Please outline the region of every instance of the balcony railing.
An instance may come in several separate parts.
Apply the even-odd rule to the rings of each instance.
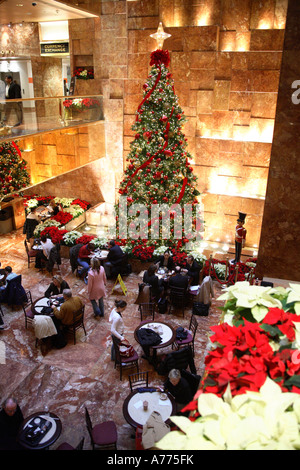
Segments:
[[[0,100],[0,141],[15,139],[32,135],[76,126],[98,121],[104,119],[103,112],[103,99],[102,95],[93,95],[89,96],[66,96],[43,98],[4,100]]]

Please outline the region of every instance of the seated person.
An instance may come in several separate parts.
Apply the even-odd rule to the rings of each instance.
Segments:
[[[162,268],[160,267],[166,268],[170,271],[172,271],[174,268],[174,264],[173,259],[170,252],[167,250],[166,250],[163,255],[160,256],[156,264],[158,268]]]
[[[184,270],[187,274],[190,280],[190,285],[192,286],[199,285],[200,266],[199,265],[196,261],[192,255],[187,256],[186,267]]]
[[[22,448],[17,441],[17,437],[20,426],[24,419],[22,412],[19,406],[14,398],[11,397],[6,399],[0,412],[0,450],[21,450]]]
[[[1,302],[5,301],[7,292],[8,282],[18,276],[17,274],[13,272],[11,267],[10,266],[6,266],[4,269],[4,277],[0,279],[0,302]]]
[[[30,212],[27,216],[23,227],[23,234],[26,234],[26,238],[29,242],[30,238],[34,238],[34,231],[36,227],[41,221],[41,220],[37,212],[37,206],[33,208],[32,207]]]
[[[7,281],[8,281],[18,276],[19,275],[13,272],[11,267],[10,266],[6,266],[4,270],[5,270],[6,280]]]
[[[147,271],[144,272],[143,278],[143,282],[150,285],[151,287],[151,295],[156,299],[161,297],[163,293],[164,289],[163,290],[162,280],[160,280],[156,274],[155,274],[157,270],[157,266],[155,265],[150,265]]]
[[[122,261],[124,256],[124,254],[120,246],[116,244],[114,240],[111,240],[108,245],[108,250],[107,260],[104,264],[105,274],[106,272],[106,277],[109,278],[112,276],[114,267],[119,265]]]
[[[179,411],[193,399],[193,394],[190,388],[189,384],[186,379],[181,376],[180,370],[176,369],[173,369],[169,372],[167,381],[164,384],[164,389],[172,394],[175,399],[177,406],[177,410]]]
[[[53,200],[52,199],[47,207],[48,211],[52,214],[50,215],[53,216],[57,215],[60,210],[61,210],[60,206],[56,203],[54,199]]]
[[[87,244],[82,246],[79,251],[77,261],[78,265],[82,267],[82,269],[78,271],[78,275],[81,276],[85,277],[90,267],[90,256],[93,252],[95,248],[94,244],[91,241]]]
[[[175,274],[169,278],[169,286],[171,287],[182,288],[187,289],[188,287],[189,279],[187,275],[183,275],[181,272],[181,268],[180,266],[176,266],[175,269]]]
[[[52,281],[47,290],[46,290],[44,295],[47,297],[56,296],[60,294],[62,294],[64,289],[69,289],[69,285],[66,281],[62,279],[62,277],[58,275],[54,275],[52,279]]]
[[[64,289],[63,292],[64,302],[59,309],[55,307],[53,310],[54,315],[53,320],[55,324],[58,328],[62,325],[71,325],[73,322],[73,314],[82,308],[84,304],[81,299],[77,296],[73,297],[71,289]]]
[[[40,240],[41,242],[42,249],[38,250],[37,251],[35,261],[35,267],[39,269],[43,268],[42,267],[42,260],[47,261],[48,261],[50,254],[51,249],[55,246],[52,242],[50,238],[47,238],[47,236],[42,236]]]

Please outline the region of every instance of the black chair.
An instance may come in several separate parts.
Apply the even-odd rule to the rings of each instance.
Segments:
[[[72,272],[73,272],[77,269],[78,265],[78,263],[77,261],[80,248],[84,245],[80,243],[70,248],[69,255]]]
[[[189,368],[192,374],[196,374],[196,368],[193,356],[192,349],[190,346],[186,346],[176,351],[174,351],[166,355],[162,361],[157,365],[156,370],[159,375],[166,375],[170,370],[174,369],[178,369],[180,370]]]
[[[143,371],[145,372],[138,372],[134,374],[130,374],[128,377],[131,391],[132,391],[137,388],[144,387],[148,387],[148,376],[149,372],[147,371]]]
[[[3,329],[4,327],[4,323],[3,319],[4,317],[4,313],[2,308],[0,304],[0,328]]]
[[[24,243],[27,256],[28,264],[28,268],[30,268],[30,264],[31,262],[35,262],[35,258],[36,258],[37,251],[30,248],[30,246],[28,246],[28,243],[26,239],[25,238]]]
[[[82,327],[86,336],[86,332],[84,322],[84,314],[85,306],[82,307],[82,308],[75,312],[74,311],[73,318],[73,323],[69,325],[65,325],[63,330],[67,333],[72,333],[74,342],[74,346],[76,343],[76,331]]]
[[[85,438],[83,437],[80,441],[78,445],[75,447],[66,442],[64,442],[58,446],[59,447],[55,449],[58,450],[82,450],[83,448]]]
[[[155,304],[153,303],[141,303],[143,304],[139,304],[138,311],[139,309],[141,321],[143,321],[143,319],[150,316],[151,318],[152,316],[152,321],[154,321],[155,311]]]
[[[26,293],[26,297],[24,297],[24,302],[22,303],[22,307],[24,312],[25,322],[25,327],[27,330],[28,324],[33,324],[34,317],[32,300],[32,296],[30,291],[29,290],[24,293]]]
[[[52,248],[51,248],[47,264],[47,269],[51,274],[56,263],[57,265],[58,271],[60,271],[61,261],[60,248],[60,244],[58,243]]]
[[[194,357],[194,342],[196,333],[198,326],[198,322],[194,315],[192,315],[191,318],[186,338],[182,339],[181,340],[176,338],[175,343],[174,341],[175,346],[179,349],[181,346],[185,346],[190,345],[192,349],[193,355]]]
[[[11,306],[18,306],[23,304],[26,295],[24,287],[22,285],[22,277],[21,275],[17,275],[17,276],[7,281],[7,286],[5,290],[3,298],[2,297],[1,302],[6,303]]]
[[[128,254],[126,253],[125,252],[122,258],[119,263],[112,266],[111,271],[111,275],[112,277],[116,277],[120,274],[121,276],[125,276],[129,275],[132,271],[132,268],[128,260]]]
[[[137,372],[139,372],[139,368],[138,361],[139,358],[137,353],[134,349],[134,353],[133,356],[129,357],[124,357],[120,355],[119,344],[116,340],[114,336],[112,336],[115,352],[115,368],[119,367],[120,371],[120,380],[122,380],[122,377],[123,369],[129,368],[136,367]]]
[[[94,447],[111,448],[117,449],[117,429],[115,423],[112,421],[108,421],[97,424],[93,426],[89,413],[85,406],[85,417],[87,429],[89,433],[93,450],[96,448]]]
[[[175,287],[171,287],[170,289],[169,298],[169,309],[168,313],[170,314],[172,308],[176,310],[181,310],[183,314],[183,318],[184,316],[184,312],[187,302],[187,293],[186,289],[182,288]]]

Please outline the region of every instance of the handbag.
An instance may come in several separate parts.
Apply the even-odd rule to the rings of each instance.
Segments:
[[[119,348],[120,356],[122,357],[126,357],[126,358],[130,357],[134,355],[134,351],[133,346],[128,342],[129,341],[125,339],[119,343]]]
[[[194,302],[193,307],[193,315],[208,316],[210,304],[205,304],[201,302]]]

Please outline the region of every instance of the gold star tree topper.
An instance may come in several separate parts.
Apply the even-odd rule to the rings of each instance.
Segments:
[[[154,38],[156,40],[158,49],[163,49],[163,44],[165,40],[171,36],[170,34],[164,32],[162,22],[160,22],[156,33],[150,35],[150,37]]]

